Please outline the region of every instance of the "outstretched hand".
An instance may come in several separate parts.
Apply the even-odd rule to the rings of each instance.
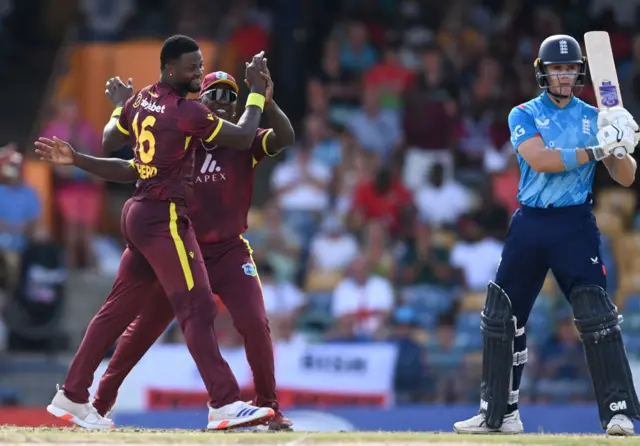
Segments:
[[[132,78],[129,78],[126,86],[119,77],[115,77],[109,79],[106,84],[105,94],[111,101],[114,105],[118,106],[122,106],[129,98],[133,96],[134,91]]]
[[[61,165],[72,165],[75,163],[76,153],[72,146],[68,143],[61,140],[54,136],[52,140],[47,138],[41,137],[35,143],[36,147],[35,152],[39,155],[41,160],[54,164]]]

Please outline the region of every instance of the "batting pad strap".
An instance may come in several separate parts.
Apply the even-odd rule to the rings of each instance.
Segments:
[[[526,364],[528,361],[528,350],[526,347],[524,350],[519,352],[515,352],[513,355],[513,366],[517,366]]]
[[[511,391],[508,398],[508,404],[510,405],[518,403],[519,397],[519,390],[514,390],[516,391]]]

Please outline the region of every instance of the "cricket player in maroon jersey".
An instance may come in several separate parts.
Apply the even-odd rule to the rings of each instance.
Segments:
[[[185,212],[193,168],[194,139],[202,139],[207,143],[244,147],[254,138],[265,102],[265,83],[261,73],[264,68],[263,53],[256,55],[246,69],[246,76],[252,86],[245,110],[237,125],[220,119],[198,102],[186,99],[187,93],[200,91],[203,72],[203,58],[196,42],[185,36],[173,36],[165,41],[160,56],[162,74],[159,82],[144,88],[117,107],[104,131],[103,144],[107,150],[121,146],[129,139],[134,146],[135,157],[133,163],[139,177],[134,195],[124,206],[122,216],[122,231],[127,244],[113,288],[99,312],[89,324],[82,343],[72,363],[63,387],[56,394],[47,410],[54,415],[86,428],[109,428],[112,421],[100,415],[87,400],[94,373],[108,349],[145,307],[159,308],[164,302],[174,312],[184,334],[187,346],[194,360],[210,396],[208,429],[225,429],[255,425],[270,421],[275,414],[273,409],[255,407],[240,400],[239,387],[229,367],[220,354],[213,328],[216,308],[201,251],[192,224]],[[58,142],[40,138],[37,146],[43,150]],[[157,280],[163,293],[144,291],[155,286]],[[114,86],[107,84],[107,92]]]
[[[282,416],[277,402],[273,350],[261,287],[249,245],[241,236],[247,230],[247,217],[251,202],[254,168],[265,157],[272,156],[294,143],[294,131],[288,118],[272,99],[273,85],[268,70],[265,66],[266,96],[265,114],[272,129],[258,129],[251,145],[244,151],[197,141],[192,195],[189,200],[189,211],[204,258],[213,292],[219,296],[229,311],[239,332],[244,337],[247,358],[253,373],[257,406],[274,408],[276,414],[269,424],[269,430],[291,429],[291,422]],[[100,414],[107,415],[115,403],[118,389],[127,375],[167,327],[174,315],[171,305],[165,304],[142,308],[141,314],[128,328],[120,340],[107,370],[101,380],[93,404]],[[59,144],[46,151],[39,151],[44,160],[58,164],[74,164],[107,180],[123,182],[136,180],[138,174],[127,161],[91,157],[91,165],[84,162],[86,155],[78,154],[68,145]],[[233,77],[223,71],[207,74],[202,84],[200,99],[205,106],[220,117],[235,120],[238,91],[238,85]],[[108,166],[101,169],[94,168],[99,161]]]

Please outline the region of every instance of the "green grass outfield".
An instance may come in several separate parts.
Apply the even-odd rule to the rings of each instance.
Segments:
[[[500,435],[484,436],[463,436],[450,433],[370,432],[308,432],[275,433],[265,432],[212,432],[173,430],[118,429],[109,432],[97,431],[88,431],[70,428],[22,428],[3,426],[0,430],[0,445],[32,443],[42,446],[55,445],[83,446],[103,444],[113,446],[134,444],[183,445],[211,444],[216,446],[231,445],[285,445],[292,446],[322,444],[327,445],[352,445],[356,444],[379,445],[400,445],[416,443],[431,443],[450,446],[483,445],[577,445],[581,446],[600,445],[640,445],[640,437],[627,438],[584,435],[531,435],[509,436]]]

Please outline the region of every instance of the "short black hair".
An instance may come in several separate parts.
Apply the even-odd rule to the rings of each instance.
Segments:
[[[184,54],[199,51],[200,49],[196,41],[188,36],[182,35],[175,35],[166,39],[162,47],[160,55],[161,69],[163,71],[168,63],[179,58]]]

